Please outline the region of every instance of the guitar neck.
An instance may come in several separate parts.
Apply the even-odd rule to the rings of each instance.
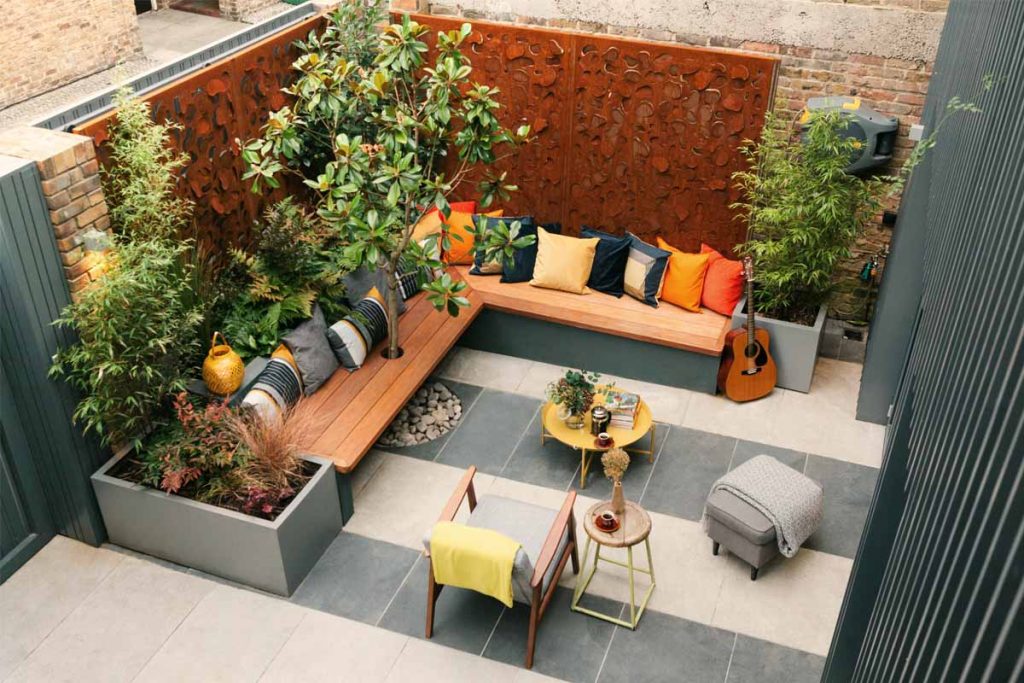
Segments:
[[[748,278],[746,283],[747,293],[747,329],[748,343],[752,343],[754,338],[755,324],[755,319],[753,297],[753,284],[752,280]]]

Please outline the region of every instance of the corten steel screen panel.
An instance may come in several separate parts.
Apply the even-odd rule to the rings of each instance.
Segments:
[[[245,168],[236,139],[245,141],[258,136],[269,112],[286,105],[288,97],[282,90],[293,81],[295,72],[290,67],[298,55],[292,43],[322,25],[322,17],[312,17],[231,56],[145,95],[157,120],[178,123],[180,128],[172,132],[174,144],[189,155],[191,161],[182,171],[178,192],[195,202],[194,217],[198,239],[218,252],[247,243],[253,225],[267,205],[291,193],[304,193],[303,186],[289,177],[278,190],[265,190],[260,194],[251,193],[250,182],[241,179]],[[103,143],[108,139],[108,124],[116,114],[111,112],[76,127],[74,132],[92,137],[96,143],[101,162],[106,164],[110,150]]]
[[[472,79],[501,88],[502,122],[509,127],[529,123],[537,139],[497,165],[519,189],[505,205],[506,215],[528,213],[543,221],[561,221],[565,230],[573,234],[584,224],[619,233],[629,230],[652,242],[657,234],[684,250],[698,251],[702,240],[726,252],[745,239],[746,227],[729,206],[740,197],[731,180],[732,172],[746,167],[738,148],[746,138],[758,138],[772,97],[778,60],[774,57],[472,20],[474,30],[466,47],[474,69]],[[412,18],[437,30],[457,29],[464,20],[414,14]]]

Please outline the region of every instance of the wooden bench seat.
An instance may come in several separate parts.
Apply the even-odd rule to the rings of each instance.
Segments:
[[[731,319],[706,309],[699,313],[690,312],[673,305],[663,304],[656,309],[628,296],[618,298],[597,292],[583,295],[534,287],[526,283],[500,283],[500,277],[469,275],[469,266],[456,266],[457,270],[481,298],[486,308],[547,321],[566,326],[575,327],[711,356],[720,357],[723,352],[725,337],[731,327]]]

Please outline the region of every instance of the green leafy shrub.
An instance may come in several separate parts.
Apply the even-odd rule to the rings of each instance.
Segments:
[[[352,268],[343,259],[336,233],[316,217],[306,212],[289,197],[267,209],[263,224],[256,233],[252,254],[237,250],[232,252],[233,264],[223,278],[226,288],[238,290],[223,323],[223,332],[243,359],[271,353],[285,331],[311,315],[313,304],[319,302],[329,320],[340,316],[344,312],[342,276]]]
[[[64,378],[84,394],[72,416],[86,431],[96,433],[107,446],[136,438],[151,426],[160,413],[165,397],[185,388],[187,363],[198,351],[197,329],[201,319],[200,310],[186,302],[189,288],[187,270],[183,272],[182,255],[192,247],[188,242],[176,242],[160,238],[132,239],[118,237],[104,275],[66,308],[55,323],[74,330],[78,337],[77,342],[57,352],[50,375]]]
[[[181,235],[191,220],[192,204],[175,194],[179,171],[190,159],[172,148],[170,135],[176,124],[157,124],[152,120],[149,104],[135,97],[129,88],[121,88],[114,97],[117,115],[109,130],[110,160],[102,172],[104,190],[115,232],[128,236],[173,238]]]

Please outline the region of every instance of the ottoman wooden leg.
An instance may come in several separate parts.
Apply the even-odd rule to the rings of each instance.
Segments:
[[[713,543],[712,552],[714,556],[718,556],[719,552],[720,545],[718,541],[713,541]]]
[[[751,581],[756,581],[758,573],[758,568],[756,567],[751,567],[750,573],[750,577]]]

